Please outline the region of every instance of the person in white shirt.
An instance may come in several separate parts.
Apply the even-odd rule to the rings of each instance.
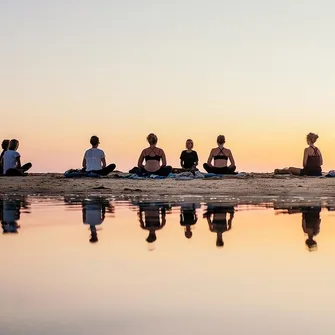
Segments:
[[[15,139],[12,139],[9,144],[9,146],[8,150],[4,153],[3,158],[3,174],[7,176],[21,176],[26,175],[26,171],[27,171],[32,167],[32,163],[27,163],[21,166],[20,154],[17,151],[17,150],[19,146],[19,141]]]
[[[114,213],[114,208],[109,201],[103,198],[97,198],[95,199],[86,199],[82,201],[82,215],[83,223],[89,225],[91,234],[89,241],[92,243],[98,242],[97,227],[103,223],[105,218],[106,208],[110,213]]]
[[[83,167],[83,171],[88,172],[90,172],[105,176],[112,172],[116,167],[116,165],[115,164],[111,164],[107,166],[106,165],[106,160],[105,156],[104,151],[98,148],[98,147],[100,143],[99,138],[96,136],[92,136],[90,140],[92,147],[85,152],[82,165]]]

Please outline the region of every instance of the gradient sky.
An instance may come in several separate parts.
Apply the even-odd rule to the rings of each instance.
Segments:
[[[177,166],[186,139],[192,137],[202,163],[206,160],[210,149],[215,145],[217,134],[224,134],[240,171],[270,171],[277,167],[301,166],[306,134],[311,131],[320,134],[318,144],[324,155],[324,170],[335,169],[335,157],[333,147],[335,140],[334,124],[335,50],[335,3],[330,0],[253,0],[210,0],[206,1],[194,0],[141,0],[106,1],[68,0],[49,1],[1,0],[0,5],[0,106],[1,120],[0,137],[5,138],[19,138],[22,162],[33,161],[33,172],[60,172],[70,168],[80,167],[83,153],[87,148],[90,136],[97,133],[109,162],[115,162],[120,170],[127,170],[135,165],[148,133],[155,132],[159,138],[159,144],[166,152],[169,164]]]

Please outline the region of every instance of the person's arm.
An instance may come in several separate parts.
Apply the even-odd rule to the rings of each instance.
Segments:
[[[228,220],[228,229],[229,231],[232,227],[232,221],[234,217],[234,212],[230,212],[230,214],[229,212],[230,216]]]
[[[184,158],[183,159],[184,154],[183,156],[184,152],[183,150],[180,156],[180,164],[181,168],[183,168],[183,164]]]
[[[307,147],[304,151],[303,162],[303,167],[305,168],[307,164],[308,156],[308,149]]]
[[[21,168],[21,165],[20,156],[19,154],[16,158],[16,168]]]
[[[212,149],[208,158],[207,163],[211,168],[212,166],[212,164],[211,164],[213,157],[213,149]]]
[[[320,159],[320,165],[323,165],[323,158],[321,153],[319,149]]]
[[[193,165],[194,169],[198,164],[198,160],[199,162],[198,156],[196,151],[193,152],[195,152],[195,156],[194,161],[195,159],[194,163],[194,167]]]
[[[140,212],[138,213],[139,217],[139,220],[141,228],[145,229],[145,225],[143,219],[143,213],[140,209]]]
[[[230,166],[236,166],[235,163],[235,161],[231,151],[229,149],[229,153],[228,157],[230,161],[231,165],[230,163]]]
[[[140,168],[144,168],[143,162],[144,160],[145,155],[144,154],[145,150],[143,150],[140,155],[139,159],[138,160],[138,167]]]
[[[83,158],[82,165],[83,169],[86,169],[87,165],[86,158],[86,151]]]
[[[167,163],[166,160],[165,152],[161,149],[162,164],[161,167],[165,167]]]
[[[104,156],[101,160],[102,166],[102,168],[105,168],[106,166],[106,160]]]
[[[308,234],[307,228],[306,225],[306,221],[304,217],[302,219],[302,226],[304,233]]]
[[[165,212],[162,212],[162,222],[160,226],[160,229],[164,227],[166,223],[166,216]]]

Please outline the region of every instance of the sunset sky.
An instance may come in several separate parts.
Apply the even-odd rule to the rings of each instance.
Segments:
[[[226,146],[232,150],[239,171],[270,171],[277,167],[301,166],[306,134],[311,131],[320,134],[318,144],[324,156],[324,171],[335,169],[334,95],[335,79],[335,3],[330,0],[238,0],[234,1],[220,0],[140,0],[107,1],[69,0],[48,1],[26,0],[1,0],[0,5],[0,65],[0,138],[19,138],[22,162],[31,161],[33,166],[32,172],[62,172],[69,168],[80,167],[83,153],[88,148],[90,135],[98,135],[109,162],[115,162],[118,169],[127,170],[136,164],[141,149],[146,146],[146,137],[149,132],[157,133],[159,145],[165,150],[169,164],[176,166],[187,138],[193,138],[202,165],[206,160],[210,149],[215,146],[217,134],[225,134],[227,142]]]

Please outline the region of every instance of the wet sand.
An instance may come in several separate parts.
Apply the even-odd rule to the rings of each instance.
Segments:
[[[113,175],[106,178],[86,178],[72,179],[66,178],[61,174],[32,174],[26,177],[0,177],[0,195],[42,195],[47,196],[70,195],[94,195],[98,194],[118,197],[123,196],[145,195],[150,196],[183,196],[190,195],[206,197],[220,196],[235,197],[267,197],[271,196],[275,197],[279,196],[290,197],[298,196],[303,197],[335,197],[335,178],[305,177],[295,177],[286,175],[278,176],[272,174],[260,173],[258,174],[251,174],[241,177],[225,177],[221,179],[173,180],[175,179],[155,180],[148,179],[142,180],[118,179]]]

